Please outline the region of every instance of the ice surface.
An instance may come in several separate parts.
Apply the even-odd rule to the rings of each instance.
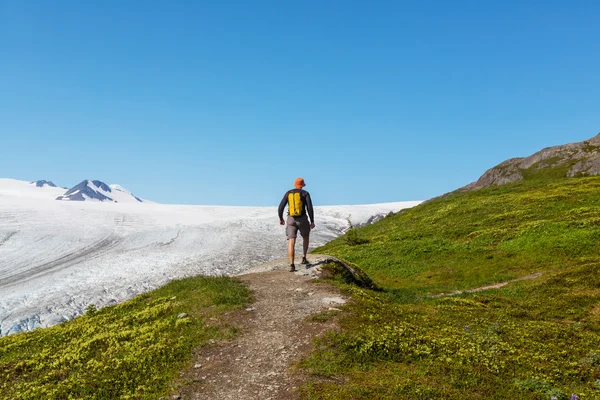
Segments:
[[[201,274],[215,275],[240,273],[260,263],[284,257],[286,253],[285,228],[279,225],[276,207],[195,206],[128,203],[54,201],[65,189],[47,187],[39,188],[26,182],[0,179],[0,336],[44,326],[50,326],[77,316],[90,304],[103,306],[119,302],[162,285],[173,279]],[[351,214],[354,225],[366,221],[373,215],[415,206],[419,201],[355,206],[328,206],[315,208],[316,228],[311,235],[311,248],[323,244],[339,235],[347,226],[347,217]]]

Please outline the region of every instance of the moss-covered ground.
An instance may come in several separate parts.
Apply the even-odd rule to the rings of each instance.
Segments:
[[[381,290],[375,291],[339,283],[355,297],[341,318],[341,330],[330,334],[320,341],[316,351],[301,364],[316,379],[304,387],[304,395],[313,399],[568,399],[575,393],[581,399],[600,399],[600,177],[561,179],[540,173],[526,181],[477,191],[456,193],[436,199],[404,212],[390,216],[376,224],[358,229],[352,234],[365,240],[337,239],[314,252],[330,254],[354,264],[364,270]],[[512,283],[502,288],[461,295],[433,297],[437,295],[513,280],[536,272],[543,273],[536,278]]]
[[[57,326],[0,338],[0,399],[155,399],[169,393],[174,378],[190,359],[193,348],[202,346],[209,341],[231,337],[236,331],[222,320],[224,313],[238,309],[250,301],[250,291],[240,281],[224,277],[197,277],[175,281],[157,290],[137,297],[125,303],[96,310],[91,306],[85,315]]]

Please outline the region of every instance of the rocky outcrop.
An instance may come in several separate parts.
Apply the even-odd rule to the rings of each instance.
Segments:
[[[525,179],[528,172],[553,168],[561,168],[565,170],[565,177],[600,175],[600,133],[594,137],[585,141],[546,148],[528,157],[509,159],[485,172],[478,180],[466,186],[462,190],[473,190],[515,182]]]
[[[388,212],[390,213],[380,213],[372,215],[366,222],[362,223],[357,223],[354,227],[358,228],[373,224],[382,220],[388,216],[389,215],[394,213],[392,212]]]

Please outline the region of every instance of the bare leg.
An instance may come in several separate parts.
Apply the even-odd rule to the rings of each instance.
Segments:
[[[290,264],[294,264],[295,250],[295,246],[296,238],[291,238],[289,239],[288,240],[288,254],[290,262]]]
[[[306,257],[309,246],[309,236],[305,236],[307,237],[303,237],[303,256]]]

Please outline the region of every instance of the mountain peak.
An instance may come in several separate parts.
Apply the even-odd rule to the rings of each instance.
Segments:
[[[57,187],[52,181],[40,180],[34,182],[30,182],[31,184],[35,184],[37,188],[38,187],[42,187],[46,186],[53,187]]]
[[[527,157],[509,159],[488,170],[476,181],[462,188],[468,190],[473,190],[515,182],[537,176],[567,177],[600,175],[600,133],[588,140],[545,148]]]
[[[56,200],[71,201],[89,201],[112,202],[116,203],[123,202],[127,203],[136,202],[143,202],[143,200],[137,197],[119,185],[109,185],[99,180],[85,180],[68,190],[65,194],[56,198]]]

